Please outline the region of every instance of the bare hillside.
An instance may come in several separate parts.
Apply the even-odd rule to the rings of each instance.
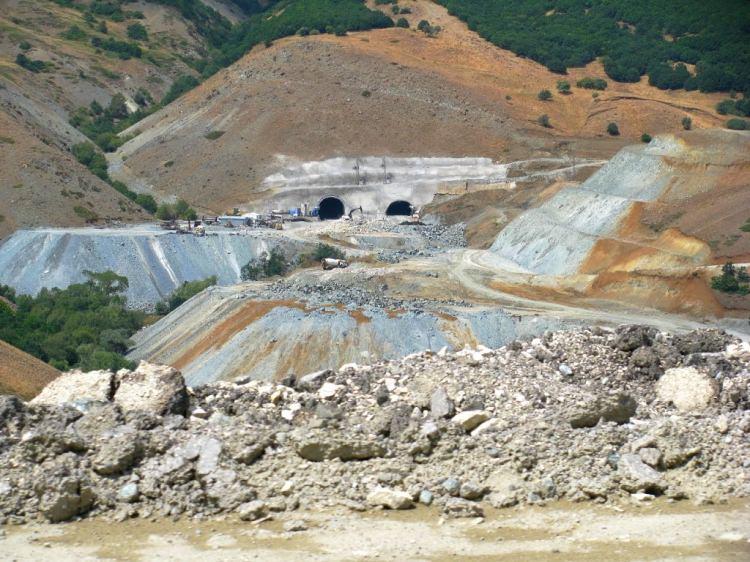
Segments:
[[[116,92],[124,95],[131,110],[137,106],[133,100],[139,90],[143,90],[158,101],[178,75],[194,73],[184,61],[206,53],[206,42],[175,8],[144,2],[127,3],[127,10],[143,13],[143,18],[117,22],[99,15],[94,22],[86,21],[84,12],[48,1],[9,0],[0,14],[0,157],[4,173],[0,179],[0,238],[19,227],[45,225],[77,226],[95,218],[131,221],[144,219],[145,213],[76,162],[68,152],[70,146],[88,139],[68,123],[73,111],[94,101],[105,107]],[[128,41],[127,26],[137,21],[147,29],[148,38],[139,42],[143,55],[123,60],[110,51],[95,48],[90,42],[93,38]],[[45,68],[37,73],[16,63],[18,54],[45,64]],[[212,5],[232,21],[238,21],[240,13],[218,0]],[[74,27],[79,36],[69,34]]]
[[[0,178],[0,238],[4,238],[18,228],[50,225],[63,226],[83,225],[95,221],[122,221],[129,222],[145,220],[147,215],[143,210],[91,173],[67,152],[47,144],[25,125],[8,115],[0,112],[0,169],[4,170]]]
[[[14,394],[28,400],[37,395],[46,385],[60,374],[58,370],[28,354],[0,340],[0,394]]]

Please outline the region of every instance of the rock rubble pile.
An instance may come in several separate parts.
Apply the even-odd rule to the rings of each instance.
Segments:
[[[480,517],[488,506],[500,508],[553,501],[646,502],[657,496],[705,502],[750,495],[750,346],[713,329],[675,336],[640,326],[623,326],[614,331],[600,328],[551,333],[529,341],[518,341],[496,350],[484,348],[422,353],[369,366],[349,365],[274,382],[218,383],[186,390],[178,370],[143,363],[134,371],[64,374],[29,404],[12,397],[0,397],[0,522],[9,523],[43,518],[53,522],[102,513],[117,520],[132,517],[209,517],[232,513],[244,520],[258,520],[280,512],[345,505],[353,510],[410,508],[418,504],[433,504],[449,517]]]

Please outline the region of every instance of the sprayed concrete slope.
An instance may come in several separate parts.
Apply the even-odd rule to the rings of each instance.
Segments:
[[[150,306],[161,300],[184,282],[216,275],[220,285],[240,282],[240,270],[243,265],[274,247],[282,245],[287,255],[293,256],[305,247],[304,243],[269,232],[239,234],[232,232],[219,232],[200,237],[164,231],[154,226],[140,226],[131,228],[109,229],[96,228],[19,230],[0,247],[0,283],[10,285],[23,294],[37,294],[42,288],[63,287],[85,280],[84,270],[98,272],[111,270],[128,278],[129,288],[126,295],[130,304],[135,307]]]
[[[445,346],[451,349],[480,344],[490,347],[500,346],[516,338],[532,335],[574,324],[556,319],[532,316],[514,317],[500,309],[465,309],[406,311],[369,307],[346,307],[342,305],[306,305],[298,301],[256,300],[245,295],[247,286],[212,287],[193,298],[165,318],[133,336],[135,346],[128,358],[173,365],[181,370],[189,385],[194,386],[218,380],[251,379],[279,379],[291,373],[303,374],[320,369],[335,368],[348,362],[369,363],[376,360],[397,358],[426,349],[438,350]]]
[[[545,203],[520,215],[500,233],[490,250],[503,258],[511,260],[530,272],[552,275],[570,275],[578,272],[598,242],[607,238],[628,242],[641,243],[636,240],[627,240],[628,234],[622,228],[623,222],[637,205],[651,203],[666,197],[670,199],[685,199],[695,194],[690,186],[691,177],[702,177],[693,167],[697,164],[704,164],[704,168],[714,165],[722,166],[721,155],[714,152],[700,153],[682,139],[669,135],[655,138],[648,146],[626,147],[579,187],[566,187]],[[702,191],[709,190],[714,186],[706,174]]]
[[[315,207],[322,198],[331,196],[341,198],[347,210],[361,206],[366,213],[384,213],[391,202],[405,200],[418,207],[429,203],[441,187],[470,184],[505,182],[509,165],[494,163],[490,158],[440,158],[436,157],[384,158],[370,156],[359,158],[336,158],[298,163],[290,163],[278,172],[267,177],[262,184],[264,191],[273,194],[266,201],[270,204],[283,208],[300,206],[303,202]],[[288,159],[280,157],[281,163]]]

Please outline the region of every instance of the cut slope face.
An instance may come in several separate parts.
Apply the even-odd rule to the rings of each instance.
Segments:
[[[130,287],[126,293],[130,306],[138,308],[151,306],[168,295],[184,282],[202,279],[215,275],[220,285],[240,282],[240,270],[245,264],[281,244],[286,255],[291,258],[305,247],[304,243],[269,232],[241,235],[230,232],[213,233],[204,237],[176,234],[151,226],[114,229],[57,229],[19,230],[3,244],[0,254],[0,283],[12,286],[21,294],[35,294],[42,288],[65,287],[85,280],[84,270],[98,272],[111,270],[128,278]]]
[[[722,196],[728,192],[735,192],[737,185],[750,180],[750,135],[721,131],[709,132],[658,137],[646,146],[625,148],[579,187],[567,186],[545,203],[520,215],[498,235],[490,250],[504,258],[512,260],[530,272],[551,275],[569,275],[581,272],[594,272],[613,267],[619,255],[630,256],[631,269],[659,269],[659,262],[667,269],[679,270],[679,263],[704,264],[710,257],[706,240],[688,240],[686,236],[694,236],[700,232],[696,228],[668,235],[667,229],[680,226],[684,216],[697,213],[703,196],[720,202],[713,210],[721,216],[732,216],[749,210],[750,194],[745,190],[744,209],[720,209]],[[663,255],[647,260],[641,255],[638,260],[631,252],[640,248],[649,248]],[[609,250],[602,264],[588,258],[596,255],[595,246],[607,243]],[[641,223],[641,216],[661,214],[663,222],[650,228]]]
[[[276,380],[290,374],[302,374],[320,369],[335,368],[349,362],[369,363],[376,360],[396,358],[427,349],[438,350],[445,346],[455,349],[470,345],[498,346],[518,337],[537,334],[566,325],[563,321],[533,317],[515,317],[499,309],[450,310],[440,307],[417,311],[401,310],[374,305],[308,304],[302,301],[258,299],[248,286],[210,288],[187,302],[165,318],[133,336],[136,345],[129,358],[173,365],[181,370],[188,384],[193,386],[215,381],[242,378]]]
[[[34,357],[0,340],[0,394],[11,394],[19,396],[25,400],[29,400],[35,396],[52,380],[61,374],[58,370]]]

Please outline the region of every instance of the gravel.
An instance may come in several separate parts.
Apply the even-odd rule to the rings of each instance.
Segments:
[[[216,383],[189,390],[185,416],[165,408],[171,393],[181,393],[179,385],[165,386],[164,395],[150,402],[161,410],[123,410],[118,404],[118,388],[109,401],[76,401],[61,392],[61,404],[25,404],[11,397],[0,397],[0,521],[8,523],[43,519],[59,521],[86,516],[104,516],[116,519],[159,516],[204,518],[231,514],[252,521],[281,512],[345,505],[354,510],[410,507],[417,502],[435,504],[447,517],[482,517],[484,506],[507,507],[560,500],[612,503],[642,501],[648,495],[706,503],[750,494],[750,396],[750,348],[713,329],[689,334],[701,346],[685,348],[680,337],[657,331],[649,343],[659,363],[647,373],[631,365],[632,352],[621,349],[632,328],[613,330],[594,328],[570,332],[552,332],[494,350],[482,347],[454,352],[425,352],[369,366],[350,364],[295,382]],[[665,371],[690,366],[715,381],[717,391],[700,411],[683,412],[656,395],[655,387]],[[439,388],[453,404],[456,412],[436,419],[432,414],[433,397]],[[147,393],[154,393],[153,381],[165,372],[144,364],[139,369]],[[583,413],[598,421],[581,425],[575,422]],[[118,438],[134,445],[128,448],[111,445]],[[131,384],[127,389],[129,404],[138,388]],[[133,381],[139,378],[120,371],[119,379]],[[560,373],[560,364],[569,365],[572,374]]]

